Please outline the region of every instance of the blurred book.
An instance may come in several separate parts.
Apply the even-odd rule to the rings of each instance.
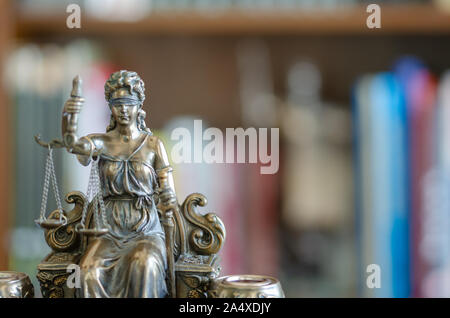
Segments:
[[[415,245],[416,257],[415,262],[417,274],[415,278],[415,291],[417,296],[430,297],[450,297],[450,252],[450,198],[449,194],[450,182],[450,93],[450,72],[446,71],[438,84],[437,91],[428,91],[418,90],[423,93],[419,95],[424,104],[424,108],[436,99],[436,105],[432,120],[432,150],[431,157],[432,165],[425,175],[421,185],[422,212],[420,222],[416,229]],[[422,87],[429,87],[434,89],[436,85],[432,76],[422,73],[419,79],[422,83]]]
[[[400,82],[404,97],[404,102],[407,106],[409,127],[408,131],[409,155],[410,164],[409,167],[409,194],[411,206],[411,243],[411,262],[412,296],[417,297],[424,296],[420,289],[423,284],[424,275],[427,270],[427,265],[420,251],[420,242],[423,237],[423,224],[426,218],[424,206],[424,197],[423,192],[426,185],[426,176],[432,168],[433,164],[433,147],[432,143],[433,139],[433,118],[435,111],[436,81],[428,69],[418,59],[411,57],[404,57],[397,62],[394,67],[395,73]]]
[[[367,77],[359,81],[354,92],[356,96],[355,118],[357,130],[357,163],[356,167],[357,183],[360,188],[357,210],[361,243],[360,247],[361,285],[363,295],[379,297],[409,297],[409,243],[408,168],[408,150],[406,106],[402,99],[402,91],[399,83],[394,74],[386,72]],[[365,285],[368,274],[366,270],[370,264],[377,264],[381,270],[381,284],[379,288],[371,288]]]
[[[370,139],[371,126],[370,87],[373,80],[373,75],[364,75],[356,82],[353,93],[353,117],[354,157],[355,207],[356,240],[358,251],[359,285],[358,286],[359,294],[369,297],[373,297],[374,293],[373,289],[367,289],[366,282],[366,278],[367,274],[365,270],[368,264],[374,264],[374,246],[372,221],[373,211],[372,185],[371,181],[373,177],[373,169],[371,169],[373,157]]]
[[[349,295],[353,293],[355,280],[352,270],[354,266],[353,241],[353,232],[347,230],[352,228],[352,172],[350,112],[341,105],[324,101],[321,95],[322,75],[316,64],[308,60],[300,59],[289,68],[287,76],[287,101],[279,108],[282,133],[281,194],[281,227],[283,252],[282,259],[284,278],[295,283],[296,296],[301,297],[305,295],[327,297],[338,294]],[[294,283],[285,286],[294,290]]]

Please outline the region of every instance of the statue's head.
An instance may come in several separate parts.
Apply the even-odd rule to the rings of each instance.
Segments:
[[[136,120],[137,126],[140,130],[150,131],[145,124],[145,112],[142,108],[145,97],[144,91],[145,91],[144,83],[137,73],[132,71],[120,70],[120,71],[113,73],[105,83],[105,98],[108,103],[112,113],[110,124],[107,129],[107,131],[113,130],[116,127],[117,123],[126,125],[132,121]]]

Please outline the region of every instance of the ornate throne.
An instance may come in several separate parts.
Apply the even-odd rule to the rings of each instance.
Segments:
[[[188,196],[180,206],[169,214],[165,214],[159,209],[162,224],[166,232],[166,248],[168,255],[168,268],[166,278],[172,297],[185,298],[201,298],[211,296],[210,285],[220,272],[218,253],[224,242],[225,236],[225,228],[221,220],[216,214],[210,213],[202,215],[197,212],[196,207],[206,205],[206,197],[199,193],[195,193]],[[66,202],[75,205],[71,211],[62,211],[67,218],[67,224],[54,229],[45,229],[45,238],[52,251],[38,266],[38,272],[37,277],[40,283],[43,297],[50,298],[71,298],[76,297],[75,288],[69,288],[66,283],[69,276],[73,272],[67,268],[72,264],[78,264],[88,244],[89,237],[81,235],[75,230],[76,225],[80,223],[84,205],[89,203],[86,197],[81,192],[71,192],[65,198]],[[55,209],[48,218],[59,219],[59,211]],[[92,212],[87,217],[87,224],[91,224]]]

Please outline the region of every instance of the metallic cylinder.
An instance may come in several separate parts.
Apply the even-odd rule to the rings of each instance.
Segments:
[[[285,296],[278,279],[269,276],[259,275],[232,275],[219,278],[214,281],[212,285],[212,296],[219,298],[284,298]]]
[[[34,298],[34,288],[29,277],[24,273],[9,271],[0,271],[0,298]]]

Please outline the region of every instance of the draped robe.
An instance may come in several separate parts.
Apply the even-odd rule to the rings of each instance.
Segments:
[[[156,174],[151,164],[139,158],[139,153],[147,140],[147,134],[143,141],[128,158],[124,159],[102,154],[99,160],[99,169],[109,233],[96,238],[90,239],[85,253],[80,262],[81,286],[79,297],[132,297],[139,298],[164,297],[167,293],[165,278],[167,265],[164,234],[159,219],[153,198],[153,190],[156,186]]]

